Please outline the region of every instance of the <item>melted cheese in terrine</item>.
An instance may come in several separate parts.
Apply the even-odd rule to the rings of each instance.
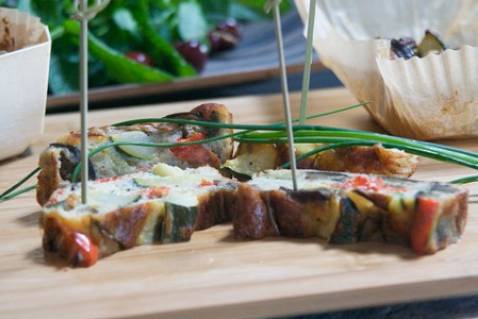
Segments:
[[[365,175],[313,170],[297,170],[297,177],[298,186],[300,190],[311,190],[321,188],[326,188],[332,190],[340,190],[356,188],[373,188],[383,194],[401,193],[404,198],[415,196],[418,192],[430,192],[431,188],[434,184],[390,177],[388,177],[385,184],[382,177],[374,175]],[[281,170],[268,170],[258,174],[248,183],[264,191],[277,190],[283,188],[293,190],[291,171],[286,169]],[[356,184],[355,181],[361,177],[367,180],[368,185],[364,185]]]
[[[117,178],[93,181],[88,183],[88,205],[81,204],[81,190],[78,184],[65,188],[57,190],[44,208],[45,213],[56,211],[67,217],[80,216],[86,214],[103,214],[133,204],[140,204],[145,202],[160,201],[190,207],[197,205],[199,196],[215,188],[218,183],[230,181],[220,175],[218,171],[210,167],[203,167],[195,169],[182,169],[164,164],[158,164],[151,171],[132,174]]]

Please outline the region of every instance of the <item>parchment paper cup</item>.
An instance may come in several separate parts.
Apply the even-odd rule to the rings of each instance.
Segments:
[[[393,134],[422,139],[430,139],[478,136],[478,43],[478,1],[470,0],[387,0],[318,0],[318,9],[315,30],[314,45],[323,63],[333,71],[358,100],[369,102],[367,109],[373,118],[388,131]],[[457,50],[449,49],[440,54],[430,54],[423,58],[413,58],[409,60],[397,59],[391,56],[389,41],[383,39],[406,37],[413,37],[418,43],[427,29],[439,35],[448,46]],[[307,21],[309,0],[295,0],[304,22]]]
[[[34,139],[42,133],[46,103],[51,42],[48,28],[40,23],[39,19],[13,9],[0,8],[0,50],[4,51],[0,56],[0,160],[16,155],[24,151]]]

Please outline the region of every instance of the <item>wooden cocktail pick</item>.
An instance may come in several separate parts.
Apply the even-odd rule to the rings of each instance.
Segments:
[[[303,76],[302,89],[300,107],[300,114],[299,121],[300,125],[304,124],[306,119],[308,102],[308,94],[310,87],[310,82],[311,70],[313,55],[313,42],[315,22],[317,4],[317,0],[310,0],[309,11],[308,23],[307,28],[307,42],[305,62]]]
[[[82,203],[87,204],[87,188],[89,168],[88,165],[88,104],[88,21],[108,5],[109,0],[95,0],[94,5],[88,7],[88,0],[75,0],[74,4],[75,12],[73,17],[81,22],[80,47],[80,64],[79,68],[80,78],[80,101],[81,123],[81,195]]]
[[[285,113],[287,130],[290,164],[293,186],[294,191],[298,189],[297,180],[297,168],[295,152],[294,136],[291,112],[289,96],[289,92],[287,78],[287,74],[283,44],[283,39],[281,26],[280,5],[281,0],[270,0],[266,2],[266,11],[272,11],[274,17],[277,47],[279,59],[280,69],[281,85],[283,101],[284,113]]]

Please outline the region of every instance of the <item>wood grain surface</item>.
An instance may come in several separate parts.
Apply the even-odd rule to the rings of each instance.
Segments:
[[[116,254],[87,269],[70,269],[45,261],[41,247],[41,231],[38,226],[39,208],[34,199],[34,194],[30,193],[0,205],[0,318],[78,318],[82,317],[197,318],[237,318],[307,313],[354,307],[468,294],[478,292],[478,251],[475,245],[478,240],[478,204],[470,204],[468,224],[463,238],[460,242],[433,256],[417,257],[406,248],[378,243],[367,243],[343,246],[329,246],[318,240],[271,239],[253,242],[232,240],[230,225],[217,226],[205,231],[196,232],[188,243],[139,247]],[[5,189],[36,166],[38,153],[59,135],[79,127],[79,114],[47,116],[45,132],[32,147],[33,155],[0,164],[0,190]],[[217,101],[227,104],[235,116],[235,122],[266,123],[282,119],[280,96],[234,98]],[[101,125],[132,118],[163,115],[188,110],[202,101],[91,112],[90,125]],[[354,103],[354,99],[344,88],[311,92],[310,99],[311,112],[325,111]],[[470,173],[467,169],[422,159],[416,178],[443,181]],[[314,122],[323,124],[354,128],[378,130],[364,110],[359,109]],[[478,150],[477,140],[461,140],[448,143],[453,145]],[[297,115],[299,98],[293,94],[292,104]],[[478,185],[469,185],[471,193],[478,194]]]

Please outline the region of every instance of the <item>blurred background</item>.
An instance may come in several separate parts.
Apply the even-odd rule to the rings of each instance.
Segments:
[[[277,66],[278,64],[272,17],[264,12],[264,0],[114,0],[90,24],[89,44],[90,48],[89,67],[90,72],[91,108],[103,108],[194,99],[204,99],[243,95],[277,93],[280,89]],[[0,5],[17,8],[39,16],[49,27],[53,41],[49,80],[47,113],[76,110],[78,106],[78,25],[70,19],[73,11],[73,0],[0,0]],[[303,25],[292,1],[286,0],[282,2],[284,40],[289,74],[289,84],[292,91],[300,90],[305,48]],[[324,69],[316,57],[314,64],[311,84],[312,88],[337,86],[341,84],[332,73]]]

